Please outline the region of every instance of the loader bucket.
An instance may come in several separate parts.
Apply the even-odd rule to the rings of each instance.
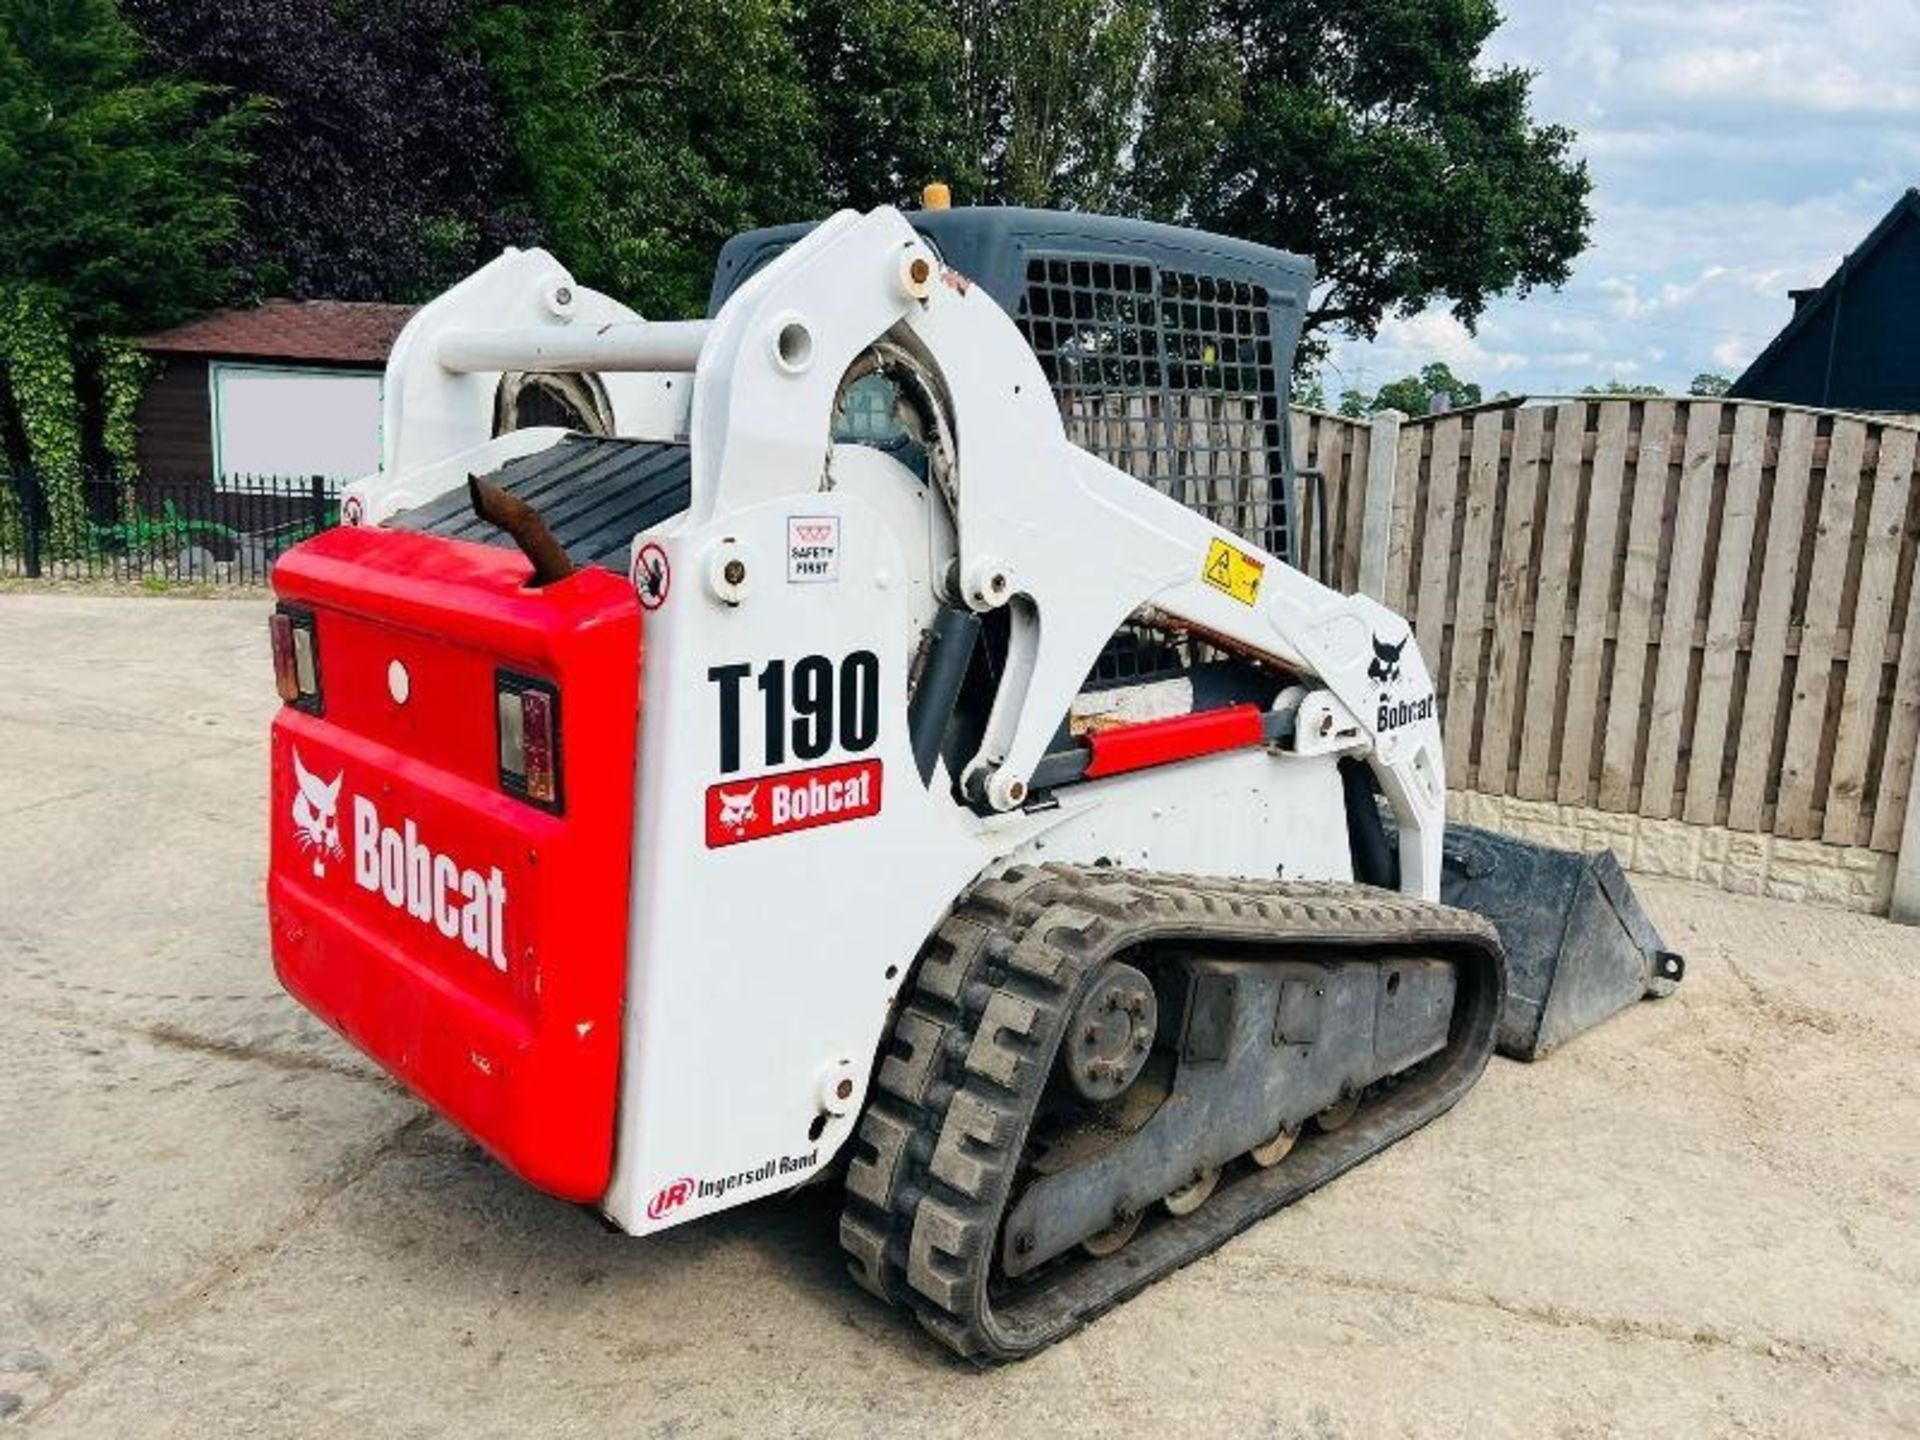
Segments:
[[[1568,1039],[1647,996],[1667,995],[1684,974],[1683,957],[1666,949],[1611,851],[1581,854],[1540,846],[1488,830],[1449,824],[1443,849],[1442,900],[1482,915],[1495,924],[1506,952],[1508,984],[1496,1042],[1499,1053],[1528,1062],[1546,1055]]]

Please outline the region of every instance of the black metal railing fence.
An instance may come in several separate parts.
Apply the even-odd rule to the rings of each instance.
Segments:
[[[0,576],[51,579],[183,582],[242,585],[265,585],[275,560],[286,548],[338,522],[338,481],[332,477],[271,475],[176,479],[147,476],[52,476],[25,470],[0,483]]]

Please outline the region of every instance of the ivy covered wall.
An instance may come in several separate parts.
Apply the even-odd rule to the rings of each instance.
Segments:
[[[0,436],[8,476],[30,470],[37,478],[43,493],[45,528],[42,543],[53,555],[77,554],[87,542],[88,522],[82,479],[85,471],[81,408],[75,382],[74,343],[56,293],[36,286],[19,286],[0,294],[0,363],[5,365],[19,426],[12,444]],[[149,361],[130,341],[106,341],[98,346],[98,367],[102,389],[103,443],[117,475],[126,480],[134,474],[136,447],[134,414]],[[0,529],[11,544],[18,544],[23,521],[19,488],[12,483],[0,488]],[[11,454],[24,441],[25,454]]]

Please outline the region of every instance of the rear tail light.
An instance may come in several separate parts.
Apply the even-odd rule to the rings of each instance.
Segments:
[[[497,674],[497,704],[500,782],[503,789],[529,802],[556,812],[562,808],[558,693],[550,683],[504,671]]]
[[[283,606],[276,610],[269,622],[277,690],[285,703],[318,715],[323,710],[317,642],[313,616],[310,612]]]

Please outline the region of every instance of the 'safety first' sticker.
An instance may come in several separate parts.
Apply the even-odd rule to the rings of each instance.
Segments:
[[[1220,538],[1211,541],[1202,573],[1205,582],[1243,604],[1251,606],[1256,603],[1264,569],[1264,563]]]
[[[787,545],[789,583],[837,583],[840,573],[840,518],[836,516],[789,517]]]

